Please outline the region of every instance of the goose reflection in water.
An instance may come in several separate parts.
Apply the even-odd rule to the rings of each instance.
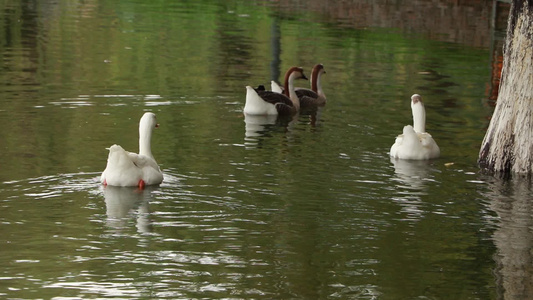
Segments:
[[[269,132],[275,130],[275,128],[282,127],[286,129],[289,133],[298,119],[298,115],[290,116],[264,115],[253,115],[244,113],[245,131],[245,147],[250,149],[255,148],[260,148],[261,144],[261,137],[269,136]]]
[[[424,190],[426,186],[427,181],[430,180],[431,166],[431,162],[426,160],[408,160],[398,159],[391,157],[391,161],[393,165],[395,170],[396,180],[405,186],[409,187],[416,190]]]
[[[397,190],[399,195],[393,197],[393,201],[399,204],[402,208],[401,212],[407,214],[409,220],[420,220],[426,211],[422,208],[423,204],[421,197],[426,194],[426,189],[428,181],[430,181],[431,167],[430,161],[406,160],[391,158],[391,161],[394,167],[395,173],[393,180],[398,182],[396,190]]]
[[[136,226],[139,233],[148,233],[152,231],[152,227],[150,219],[149,202],[151,198],[151,192],[157,187],[147,187],[144,189],[140,189],[129,187],[125,187],[105,186],[103,190],[106,206],[107,224],[112,228],[119,230],[127,227],[128,220],[132,217],[136,217]]]
[[[310,109],[303,112],[306,113],[309,115],[309,124],[313,127],[317,127],[321,125],[321,121],[322,113],[324,109],[324,107],[316,107],[318,108]]]

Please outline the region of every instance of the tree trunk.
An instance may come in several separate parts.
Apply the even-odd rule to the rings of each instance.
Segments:
[[[531,173],[533,169],[533,0],[513,0],[509,16],[506,41],[504,48],[504,59],[499,93],[495,110],[481,147],[478,162],[480,167],[493,172],[510,173]]]

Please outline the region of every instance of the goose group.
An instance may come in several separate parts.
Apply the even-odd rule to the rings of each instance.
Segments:
[[[313,108],[325,105],[327,100],[324,92],[322,88],[321,80],[321,76],[326,73],[323,64],[316,64],[312,69],[310,83],[311,89],[296,87],[295,92],[299,99],[301,108]],[[278,85],[275,81],[271,81],[271,90],[278,93],[283,93],[284,88]]]
[[[255,89],[250,86],[246,86],[246,101],[243,111],[245,114],[256,115],[288,115],[297,113],[300,109],[300,101],[295,91],[294,84],[294,80],[299,79],[307,79],[301,67],[292,67],[285,73],[284,87],[284,91],[280,93],[272,91],[268,91],[260,87]]]
[[[246,85],[246,100],[243,113],[249,116],[264,116],[293,115],[299,112],[302,107],[315,107],[324,106],[327,101],[321,83],[321,76],[326,73],[323,64],[316,64],[313,68],[311,74],[311,89],[293,86],[296,79],[307,79],[302,67],[290,67],[285,74],[283,87],[279,86],[275,81],[271,81],[271,91],[266,90],[263,84],[255,88]],[[100,181],[104,186],[137,187],[141,189],[149,185],[157,185],[162,183],[164,176],[152,153],[151,146],[151,141],[153,130],[159,127],[155,114],[151,112],[145,112],[141,118],[139,124],[139,152],[137,153],[127,151],[119,145],[115,144],[108,148],[109,152],[106,166],[100,177]],[[415,94],[411,98],[411,107],[413,119],[413,125],[407,125],[403,127],[402,134],[398,135],[390,149],[389,153],[392,159],[413,160],[428,160],[440,157],[440,150],[432,135],[425,131],[426,113],[421,95]]]

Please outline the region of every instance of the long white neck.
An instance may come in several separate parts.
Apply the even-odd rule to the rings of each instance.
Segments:
[[[326,98],[326,97],[323,91],[321,84],[321,71],[316,77],[316,88],[315,92],[321,97]],[[313,85],[314,82],[313,81],[311,82],[312,90],[314,86]],[[312,80],[314,79],[310,79]]]
[[[419,102],[411,104],[413,119],[413,126],[414,130],[418,133],[425,133],[426,114],[425,110],[424,105],[420,100]]]
[[[153,158],[152,152],[151,151],[151,142],[152,130],[149,126],[149,124],[143,123],[141,123],[139,127],[139,154],[147,156]]]
[[[296,110],[299,110],[300,108],[300,102],[298,97],[295,91],[294,85],[294,81],[295,73],[291,73],[287,81],[287,86],[284,88],[288,89],[289,95],[289,97],[293,103],[294,107],[295,105]]]

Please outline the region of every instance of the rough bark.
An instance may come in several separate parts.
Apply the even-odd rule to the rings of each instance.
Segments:
[[[513,0],[509,16],[507,34],[504,50],[504,59],[499,93],[495,110],[481,147],[479,155],[479,166],[489,171],[505,173],[526,173],[530,174],[533,170],[533,0]]]

